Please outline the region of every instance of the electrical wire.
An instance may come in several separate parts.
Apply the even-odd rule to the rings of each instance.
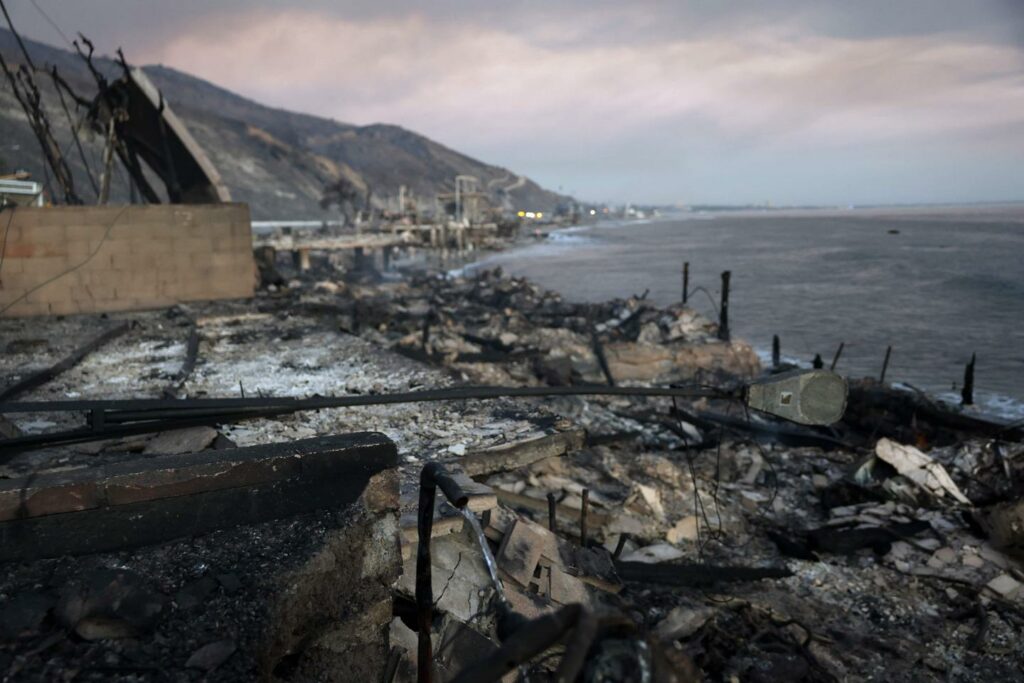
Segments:
[[[31,3],[44,19],[61,37],[69,47],[73,46],[73,43],[50,16],[47,12],[46,13],[37,2],[37,0],[30,0]]]
[[[113,228],[124,214],[129,207],[125,204],[115,216],[106,229],[101,239],[94,250],[81,262],[62,272],[29,289],[0,309],[0,315],[2,315],[11,308],[25,299],[30,295],[55,281],[60,279],[84,266],[92,260],[103,246],[110,234]],[[13,214],[10,220],[13,220]]]
[[[8,235],[14,216],[16,204],[11,203],[9,205],[6,201],[0,204],[0,213],[4,210],[9,210],[10,214],[6,223],[2,239],[0,243],[0,285],[2,285],[2,271],[5,258]]]

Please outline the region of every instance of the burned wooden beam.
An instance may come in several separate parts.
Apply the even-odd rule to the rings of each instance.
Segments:
[[[723,583],[745,582],[773,578],[784,578],[792,576],[792,572],[784,567],[762,567],[720,566],[700,564],[665,564],[659,565],[640,562],[629,562],[615,561],[615,568],[620,578],[627,581],[686,587],[703,587]]]
[[[325,508],[341,508],[355,501],[375,474],[397,465],[397,448],[384,434],[366,432],[241,448],[158,457],[91,468],[84,472],[45,475],[0,481],[0,562],[16,561],[117,550],[212,532],[220,529],[272,520]]]
[[[3,390],[0,394],[0,402],[4,402],[44,384],[77,365],[89,354],[122,335],[130,329],[130,323],[125,322],[109,329],[75,350],[66,357],[49,367],[31,374]]]

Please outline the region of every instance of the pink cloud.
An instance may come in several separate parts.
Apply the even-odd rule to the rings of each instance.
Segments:
[[[766,27],[742,33],[623,44],[573,37],[572,45],[558,46],[549,27],[536,33],[430,20],[416,14],[399,20],[350,20],[308,11],[265,11],[204,22],[137,57],[169,64],[266,103],[358,123],[395,122],[459,145],[478,145],[499,134],[512,144],[548,144],[561,139],[600,140],[656,125],[672,126],[696,116],[728,136],[744,136],[767,146],[797,142],[844,146],[896,136],[929,136],[1024,122],[1024,56],[1012,47],[974,43],[959,35],[854,40],[808,35]]]

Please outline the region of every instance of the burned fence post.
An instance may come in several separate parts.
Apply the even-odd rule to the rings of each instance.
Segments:
[[[682,281],[682,303],[685,305],[688,301],[689,273],[689,262],[684,262],[683,266]]]
[[[595,331],[592,335],[592,349],[608,385],[612,387],[616,386],[615,381],[606,357],[603,346],[597,333]]]
[[[780,340],[778,335],[773,335],[772,344],[772,367],[777,369],[781,363]]]
[[[841,342],[833,358],[832,362],[830,366],[830,370],[834,371],[844,349],[845,343]]]
[[[891,356],[892,347],[890,344],[887,348],[879,380],[880,383],[884,383]]]
[[[971,359],[965,367],[963,386],[961,391],[962,401],[962,405],[973,405],[974,401],[974,378],[975,372],[976,354],[972,353]]]
[[[730,341],[730,333],[728,321],[728,308],[729,292],[731,273],[730,271],[724,271],[721,275],[722,280],[721,303],[719,313],[719,320],[718,339],[725,341]]]

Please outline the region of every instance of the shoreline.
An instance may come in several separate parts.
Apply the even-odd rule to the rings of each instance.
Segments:
[[[620,612],[651,651],[674,656],[671,666],[744,673],[770,665],[779,650],[838,679],[911,673],[922,658],[945,671],[977,658],[964,680],[1006,678],[1022,645],[1000,653],[974,653],[959,635],[960,625],[936,614],[997,590],[1008,611],[988,614],[988,637],[1003,642],[1024,597],[998,536],[980,540],[949,504],[951,493],[889,472],[881,456],[911,452],[950,476],[949,490],[978,506],[966,508],[986,521],[993,512],[989,492],[1004,477],[974,425],[951,425],[908,397],[871,382],[853,385],[846,417],[832,430],[816,430],[734,410],[734,401],[561,397],[315,410],[282,417],[215,421],[212,431],[232,445],[181,456],[195,459],[371,429],[395,442],[394,490],[362,545],[337,547],[337,538],[363,523],[352,511],[292,517],[139,548],[15,563],[0,585],[0,611],[11,609],[28,626],[5,645],[29,677],[69,669],[100,647],[108,664],[178,670],[215,644],[227,659],[211,665],[221,677],[250,678],[289,662],[334,670],[360,648],[363,679],[397,655],[399,672],[415,672],[416,634],[393,611],[415,597],[417,480],[426,462],[464,471],[507,593],[529,617],[571,603]],[[109,316],[140,323],[123,338],[29,395],[34,400],[158,396],[183,356],[190,328],[199,331],[198,361],[176,390],[180,396],[375,394],[465,384],[509,386],[706,383],[730,387],[763,375],[748,344],[718,341],[714,323],[684,307],[657,307],[638,297],[576,305],[523,279],[485,271],[467,279],[415,273],[393,281],[316,262],[313,268],[248,301],[193,303],[165,311]],[[454,623],[495,648],[497,628],[485,608],[492,590],[479,548],[455,511],[439,505],[430,538],[439,636]],[[65,477],[141,462],[158,436],[31,452],[5,472],[16,492],[56,474]],[[111,566],[119,573],[112,589],[145,597],[157,616],[123,626],[118,606],[106,606],[102,626],[80,625],[60,609],[80,581],[110,581]],[[537,567],[560,578],[533,591],[506,548],[517,527],[557,547]],[[44,320],[52,356],[82,336],[80,327],[109,325],[100,315]],[[41,324],[3,320],[4,336],[30,354]],[[796,618],[812,633],[843,633],[808,648],[779,622]],[[346,573],[351,552],[374,558],[375,570],[358,581]],[[923,571],[946,572],[958,580],[956,597],[924,578]],[[363,634],[356,645],[319,639],[324,630]],[[15,425],[38,433],[69,425],[15,418]],[[875,642],[899,638],[904,655],[897,663]],[[713,648],[689,655],[677,645],[694,636]],[[777,643],[771,655],[755,646],[765,632]],[[683,617],[694,620],[693,631],[677,631]],[[282,603],[274,595],[318,596]],[[42,657],[35,648],[42,640],[55,650]],[[722,608],[722,595],[745,608]]]
[[[683,220],[714,220],[719,217],[729,218],[725,211],[706,215],[690,214],[669,214],[637,221],[619,220],[554,229],[543,240],[521,239],[486,254],[451,267],[445,266],[444,271],[453,276],[470,274],[474,271],[499,266],[511,269],[512,274],[522,274],[522,267],[517,268],[517,252],[527,258],[533,248],[538,255],[569,254],[578,248],[601,249],[601,230],[619,231],[632,225],[639,226]],[[949,213],[951,207],[906,207],[828,211],[818,210],[755,212],[746,213],[743,218],[804,217],[826,216],[875,218],[879,216],[889,216],[910,219],[917,217],[934,218],[941,215],[950,220],[961,220],[965,216],[973,218],[980,214],[996,216],[1006,208],[1014,209],[1013,222],[1024,222],[1024,204],[1000,204],[993,205],[958,207],[954,213]],[[980,386],[975,389],[975,405],[968,408],[980,415],[1009,422],[1024,420],[1024,395],[1016,395]],[[926,384],[930,395],[945,402],[958,401],[958,389],[950,389],[949,385],[932,373],[933,380],[921,383],[921,378],[907,380],[907,386],[912,387],[916,383]],[[784,353],[785,361],[801,367],[811,367],[810,357],[799,357]],[[760,343],[751,343],[762,360],[770,358],[770,349],[763,338]],[[985,356],[985,347],[978,347],[979,358]],[[951,382],[958,385],[960,378],[955,372]],[[777,330],[785,341],[787,336],[784,330]],[[556,263],[565,257],[553,258],[552,263]],[[559,292],[572,298],[572,292]],[[533,265],[531,270],[544,267]],[[651,282],[651,286],[656,288],[657,282]],[[856,340],[847,339],[847,345]]]

